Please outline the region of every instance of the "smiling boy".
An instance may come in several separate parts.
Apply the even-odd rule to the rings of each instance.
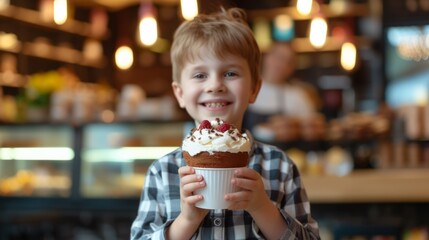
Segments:
[[[227,210],[208,210],[195,207],[195,203],[202,200],[202,195],[193,195],[193,191],[206,187],[203,177],[195,173],[193,168],[186,166],[181,148],[154,162],[148,171],[137,216],[131,228],[131,239],[319,239],[317,224],[310,214],[310,207],[296,167],[278,148],[253,141],[248,167],[238,169],[231,183],[241,190],[237,192],[225,195],[225,199],[231,203]],[[261,83],[259,74],[260,52],[252,33],[245,21],[245,13],[239,9],[232,9],[211,15],[201,15],[191,21],[183,23],[176,31],[171,51],[173,67],[173,91],[181,107],[185,109],[198,125],[202,120],[219,118],[241,129],[244,113],[249,104],[255,102]]]

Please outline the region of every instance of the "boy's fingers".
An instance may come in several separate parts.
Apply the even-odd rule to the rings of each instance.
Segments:
[[[193,205],[202,200],[203,200],[203,196],[201,195],[194,195],[187,197],[185,200],[187,203]]]
[[[178,171],[180,177],[182,177],[186,175],[192,174],[196,173],[195,172],[194,168],[193,168],[189,166],[183,166],[185,167],[180,167]]]
[[[201,175],[197,174],[190,174],[192,175],[187,175],[183,176],[180,180],[182,186],[190,183],[196,182],[200,182],[204,179],[203,178]]]
[[[197,190],[205,187],[206,185],[204,181],[199,181],[201,182],[194,182],[183,185],[182,189],[189,194]]]
[[[250,192],[248,191],[238,191],[240,192],[230,193],[225,195],[224,198],[226,200],[232,202],[244,201],[248,201],[251,196]]]
[[[256,185],[255,180],[251,179],[241,178],[234,178],[231,180],[231,184],[233,184],[233,185],[246,190],[250,190],[251,191],[256,189]]]
[[[237,169],[236,169],[234,173],[235,176],[238,177],[251,179],[255,179],[255,180],[260,178],[260,176],[257,172],[252,169],[245,167]]]

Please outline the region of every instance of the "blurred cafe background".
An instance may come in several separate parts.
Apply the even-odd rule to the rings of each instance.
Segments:
[[[295,53],[293,74],[318,100],[314,113],[306,117],[276,115],[252,129],[257,139],[278,146],[288,154],[300,169],[312,206],[313,215],[319,222],[322,239],[378,239],[429,239],[429,0],[219,0],[213,1],[193,0],[0,0],[0,239],[128,239],[131,223],[135,217],[146,171],[152,161],[181,145],[184,134],[192,125],[191,119],[176,103],[171,90],[171,65],[169,54],[173,33],[180,23],[198,14],[217,11],[220,6],[244,8],[264,57],[275,42],[287,42]],[[274,105],[279,102],[271,101],[266,105]]]

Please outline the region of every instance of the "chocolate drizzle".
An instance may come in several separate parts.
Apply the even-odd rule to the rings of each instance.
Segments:
[[[220,130],[216,129],[221,125],[225,123],[224,122],[218,118],[216,118],[211,128],[192,128],[190,132],[190,135],[187,136],[187,139],[193,142],[197,142],[197,143],[201,141],[206,142],[207,138],[211,140],[222,137],[227,136],[228,136],[235,142],[242,140],[248,141],[249,138],[247,137],[245,133],[242,133],[237,129],[233,126],[231,126],[231,128],[224,132]],[[216,123],[217,123],[217,127],[216,128]]]

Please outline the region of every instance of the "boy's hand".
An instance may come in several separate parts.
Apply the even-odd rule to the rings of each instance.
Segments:
[[[227,194],[225,195],[225,199],[231,203],[228,209],[232,210],[236,210],[243,209],[247,211],[251,214],[256,211],[260,209],[268,204],[272,204],[266,193],[261,177],[257,172],[252,169],[248,168],[240,168],[235,171],[235,175],[232,180],[232,184],[239,188],[238,192]]]
[[[197,220],[201,221],[209,211],[209,210],[197,208],[195,204],[203,199],[203,195],[194,195],[193,192],[206,186],[206,183],[201,175],[195,174],[195,170],[192,167],[186,166],[180,167],[178,172],[180,177],[180,186],[181,204],[181,208],[183,216],[189,221],[195,221]]]
[[[184,166],[185,167],[180,167],[178,171],[180,179],[180,188],[181,208],[181,212],[173,222],[167,229],[166,234],[166,239],[190,239],[195,232],[196,232],[202,221],[209,211],[205,209],[202,209],[195,207],[195,204],[204,198],[200,195],[194,195],[193,192],[197,190],[206,186],[205,182],[201,175],[197,175],[192,167]]]

